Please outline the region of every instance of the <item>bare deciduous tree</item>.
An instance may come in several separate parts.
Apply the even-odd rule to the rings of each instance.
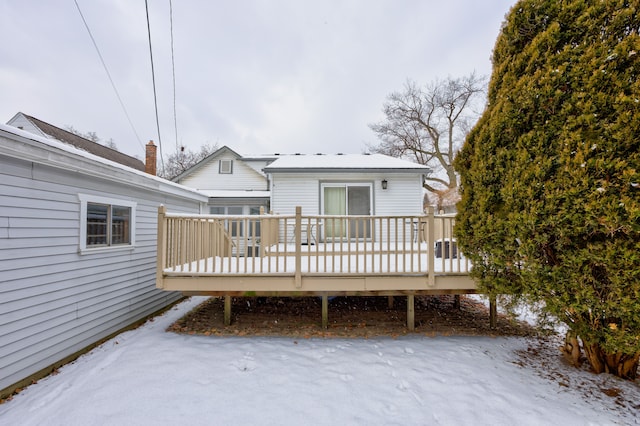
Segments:
[[[118,151],[118,149],[113,138],[109,138],[108,140],[104,140],[99,137],[96,132],[91,131],[86,133],[83,133],[72,126],[68,125],[63,129],[76,135],[93,142],[98,143],[111,149]]]
[[[164,167],[160,167],[158,175],[166,179],[171,180],[213,153],[218,149],[217,143],[214,145],[206,144],[201,146],[199,151],[192,151],[182,146],[174,153],[170,155],[164,163]]]
[[[380,144],[367,146],[371,151],[407,159],[432,167],[432,172],[425,180],[424,187],[441,201],[458,188],[458,178],[453,166],[454,158],[468,132],[479,116],[484,105],[484,98],[486,78],[471,74],[465,77],[455,79],[437,80],[423,87],[410,80],[406,82],[403,91],[391,93],[382,107],[386,117],[384,121],[369,126],[380,138]]]

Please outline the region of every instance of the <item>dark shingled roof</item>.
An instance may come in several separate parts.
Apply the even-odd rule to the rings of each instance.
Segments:
[[[122,153],[118,151],[89,140],[68,131],[64,130],[25,114],[28,119],[45,134],[55,139],[73,146],[77,148],[101,157],[141,171],[145,171],[145,164],[140,160]]]

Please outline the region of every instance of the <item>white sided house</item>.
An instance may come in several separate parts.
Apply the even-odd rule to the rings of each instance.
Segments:
[[[0,398],[10,394],[14,389],[50,372],[53,368],[73,358],[81,351],[179,300],[181,293],[156,290],[157,210],[160,205],[184,214],[200,214],[208,198],[193,190],[55,140],[5,125],[0,125]]]
[[[206,158],[176,177],[172,181],[198,190],[209,197],[207,212],[211,214],[236,215],[258,215],[261,207],[268,211],[269,207],[270,195],[268,178],[262,169],[278,156],[242,156],[225,145]]]
[[[331,215],[423,215],[423,187],[424,177],[431,170],[426,166],[380,154],[340,154],[332,155],[318,154],[316,155],[294,155],[282,156],[264,168],[270,178],[271,186],[271,209],[276,214],[294,214],[296,206],[301,206],[304,214]]]

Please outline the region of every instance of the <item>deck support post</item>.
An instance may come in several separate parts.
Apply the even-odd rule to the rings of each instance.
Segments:
[[[224,296],[224,325],[227,326],[231,325],[231,296],[226,295],[228,296]]]
[[[328,326],[328,297],[326,293],[322,295],[322,314],[321,312],[322,318],[322,328],[327,330]]]
[[[407,294],[407,327],[409,331],[414,331],[415,329],[415,309],[414,298],[415,298],[413,294],[409,294],[408,296]]]
[[[391,309],[393,308],[394,304],[394,296],[388,296],[388,308]]]
[[[461,307],[461,299],[459,294],[455,294],[457,295],[454,295],[454,309],[455,309],[459,310]]]
[[[490,329],[495,330],[497,327],[497,304],[496,297],[491,295],[490,300],[489,312],[490,316]]]

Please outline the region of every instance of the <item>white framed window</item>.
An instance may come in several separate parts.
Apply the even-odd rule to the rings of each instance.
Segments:
[[[221,159],[219,162],[219,174],[232,174],[233,172],[233,161],[230,159]]]
[[[135,230],[136,202],[83,194],[79,194],[80,206],[80,239],[79,244],[80,252],[84,254],[104,250],[132,249],[135,245]]]

